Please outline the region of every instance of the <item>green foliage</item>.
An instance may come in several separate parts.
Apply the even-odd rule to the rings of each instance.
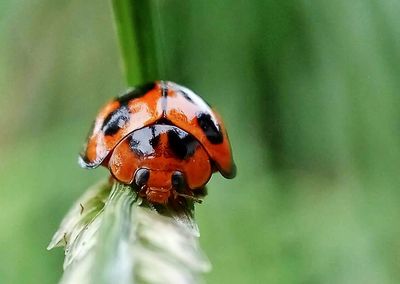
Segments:
[[[209,195],[195,213],[202,233],[201,242],[214,267],[207,277],[207,283],[398,283],[400,279],[398,263],[399,176],[400,136],[398,131],[400,58],[398,53],[400,26],[400,2],[387,0],[329,1],[185,1],[162,1],[155,10],[164,24],[158,39],[164,55],[166,79],[190,86],[220,111],[227,125],[238,169],[238,177],[230,182],[216,176],[209,182]],[[76,156],[99,106],[125,89],[119,67],[119,52],[112,27],[111,9],[106,1],[79,1],[65,2],[42,0],[38,1],[3,1],[0,5],[0,174],[1,206],[0,283],[55,283],[61,274],[62,252],[45,252],[48,239],[69,207],[82,193],[82,189],[106,174],[106,170],[82,171],[76,164]]]
[[[153,23],[155,22],[152,10],[153,5],[152,1],[144,0],[139,0],[135,1],[129,0],[112,0],[115,22],[123,59],[123,63],[128,84],[133,86],[160,79],[160,70],[162,65],[161,58],[156,57],[159,55],[156,46],[156,36],[157,26]]]

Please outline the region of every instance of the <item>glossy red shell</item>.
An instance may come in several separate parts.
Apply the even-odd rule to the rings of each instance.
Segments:
[[[109,102],[102,108],[97,116],[84,148],[80,155],[79,161],[82,167],[89,168],[94,168],[103,163],[106,167],[113,151],[122,154],[124,145],[123,140],[134,131],[160,122],[175,126],[189,133],[198,141],[218,170],[227,178],[234,178],[236,170],[232,157],[231,147],[224,124],[217,112],[209,107],[200,97],[190,90],[173,82],[163,81],[157,81],[132,90],[126,94]],[[132,181],[132,175],[122,182],[128,183]],[[117,154],[123,159],[123,155]]]

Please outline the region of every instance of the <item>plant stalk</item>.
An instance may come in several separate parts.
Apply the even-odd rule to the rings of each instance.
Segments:
[[[112,0],[112,4],[117,33],[122,56],[126,79],[129,86],[133,86],[144,83],[161,79],[160,77],[161,63],[157,50],[157,30],[155,26],[155,20],[156,14],[152,5],[153,1],[145,0]]]

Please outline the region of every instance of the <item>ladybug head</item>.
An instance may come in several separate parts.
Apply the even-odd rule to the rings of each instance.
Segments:
[[[184,176],[182,172],[173,170],[154,170],[145,168],[141,168],[136,171],[134,181],[136,185],[140,190],[140,194],[142,194],[151,202],[163,204],[167,203],[170,196],[174,193],[178,193],[184,191],[186,187],[186,184]]]

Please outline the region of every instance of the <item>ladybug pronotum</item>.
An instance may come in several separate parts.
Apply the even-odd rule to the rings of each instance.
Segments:
[[[139,191],[139,195],[146,199],[150,202],[164,204],[181,196],[191,198],[203,189],[213,173],[219,171],[225,178],[233,178],[236,173],[236,168],[232,158],[230,143],[223,123],[219,115],[212,109],[197,95],[192,91],[175,83],[166,81],[157,81],[140,86],[109,102],[101,109],[94,122],[93,128],[79,158],[80,165],[85,168],[95,168],[101,165],[107,167],[115,179],[124,184],[128,184]]]

